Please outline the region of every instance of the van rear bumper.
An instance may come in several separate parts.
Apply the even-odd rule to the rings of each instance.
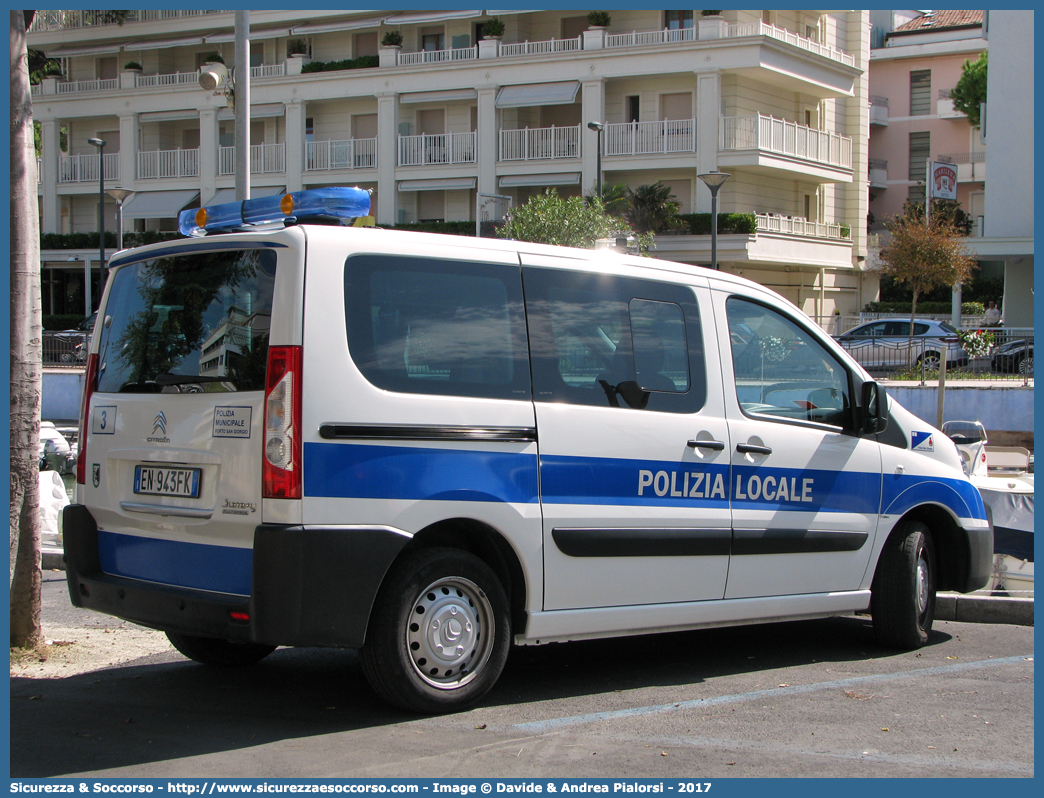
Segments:
[[[68,587],[72,604],[164,631],[244,642],[255,642],[273,645],[355,647],[363,645],[369,616],[377,592],[390,565],[409,540],[409,536],[386,529],[262,525],[255,528],[251,596],[236,596],[130,579],[102,572],[99,555],[97,523],[84,505],[68,505],[63,511],[62,524]]]

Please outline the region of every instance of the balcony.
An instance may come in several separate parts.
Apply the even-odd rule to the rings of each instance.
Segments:
[[[553,39],[542,41],[532,42],[526,41],[499,45],[499,56],[506,57],[536,55],[578,51],[582,49],[581,36],[570,39]]]
[[[957,165],[958,183],[981,182],[986,181],[986,151],[977,151],[973,152],[953,153],[938,156],[938,160]]]
[[[285,171],[285,144],[256,144],[250,147],[250,174],[280,173]],[[219,147],[219,176],[232,175],[236,174],[235,161],[235,153],[236,147]]]
[[[274,64],[266,64],[250,68],[250,77],[253,79],[260,79],[285,76],[287,73],[287,66],[285,61]]]
[[[28,32],[50,31],[87,28],[119,24],[119,23],[107,21],[98,10],[54,10],[50,11],[38,11]],[[230,12],[215,10],[131,10],[124,22],[152,21],[182,18]]]
[[[868,177],[871,188],[882,189],[887,188],[888,170],[888,164],[887,160],[874,158],[870,158],[868,166]]]
[[[194,70],[193,72],[183,72],[163,74],[147,75],[136,74],[134,77],[134,87],[149,87],[174,86],[187,85],[198,86],[199,72]]]
[[[454,62],[473,60],[478,59],[478,46],[437,50],[428,50],[406,53],[396,52],[396,65],[403,66],[410,66],[430,64],[442,64]]]
[[[951,97],[951,90],[947,89],[940,89],[937,96],[936,109],[937,114],[940,118],[951,119],[967,119],[967,115],[955,109],[953,101]]]
[[[119,88],[119,79],[96,79],[92,80],[85,80],[61,82],[57,82],[56,87],[56,93],[61,94],[115,90]]]
[[[64,155],[59,157],[59,168],[58,183],[66,183],[99,182],[99,155],[86,155]],[[120,180],[120,158],[118,152],[104,154],[104,180]]]
[[[151,179],[199,177],[199,148],[184,150],[166,150],[139,152],[137,159],[137,179]]]
[[[499,161],[549,160],[575,158],[580,157],[580,125],[569,127],[528,128],[519,130],[501,130],[499,136]]]
[[[887,126],[889,122],[889,98],[877,95],[872,95],[869,97],[870,105],[870,125]]]
[[[305,170],[309,172],[365,168],[375,168],[377,164],[377,138],[367,138],[365,139],[314,141],[307,142]]]
[[[615,123],[605,125],[603,149],[605,156],[662,154],[686,152],[695,152],[695,119],[651,121],[649,122]]]
[[[668,29],[645,31],[634,31],[618,34],[607,34],[605,38],[605,48],[644,46],[681,42],[692,42],[697,40],[697,30],[693,28],[685,28],[683,29]]]
[[[398,141],[398,166],[470,164],[476,162],[476,132],[467,133],[400,135]]]
[[[848,226],[836,223],[813,222],[801,217],[782,216],[773,214],[755,214],[757,221],[757,230],[761,232],[849,241],[851,240],[851,232]]]
[[[770,116],[759,114],[752,116],[721,118],[719,149],[724,152],[754,151],[754,158],[726,158],[722,165],[759,167],[802,171],[811,177],[829,181],[850,181],[852,166],[852,141],[850,137],[816,129]]]

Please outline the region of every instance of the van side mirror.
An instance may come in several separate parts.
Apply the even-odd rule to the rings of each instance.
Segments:
[[[886,430],[888,423],[887,396],[884,388],[875,382],[867,382],[862,384],[861,393],[861,402],[859,408],[859,434],[866,436],[880,434]]]

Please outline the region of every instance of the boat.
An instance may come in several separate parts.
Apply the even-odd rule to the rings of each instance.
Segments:
[[[954,441],[964,460],[970,479],[980,492],[994,528],[994,565],[988,588],[994,595],[1027,594],[1032,597],[1034,554],[1034,481],[1031,452],[1023,447],[990,445],[985,428],[980,421],[946,421],[941,430]]]

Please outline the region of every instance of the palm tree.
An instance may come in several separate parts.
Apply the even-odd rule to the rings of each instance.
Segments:
[[[642,185],[629,191],[630,207],[624,217],[639,233],[659,233],[677,229],[683,224],[677,217],[680,203],[672,193],[670,187],[659,181],[651,185]]]

